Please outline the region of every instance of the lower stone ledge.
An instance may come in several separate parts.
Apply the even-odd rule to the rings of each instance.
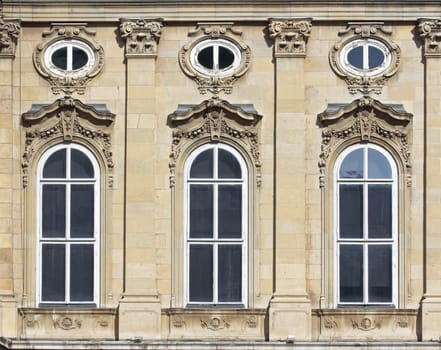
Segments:
[[[319,340],[363,340],[367,341],[374,340],[388,340],[415,341],[418,339],[417,334],[417,320],[418,310],[410,309],[315,309],[313,312],[313,317],[318,318],[319,330]]]
[[[171,308],[162,310],[163,330],[168,329],[168,335],[163,335],[170,339],[242,339],[265,340],[264,328],[266,309],[193,309]]]
[[[20,330],[21,338],[38,339],[115,339],[115,330],[117,309],[69,309],[65,308],[61,309],[53,308],[20,308],[18,311],[21,318],[21,328]]]

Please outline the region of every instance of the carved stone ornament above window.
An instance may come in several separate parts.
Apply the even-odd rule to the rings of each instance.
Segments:
[[[358,92],[365,94],[375,93],[380,94],[383,86],[387,80],[395,74],[399,67],[401,56],[401,52],[399,47],[389,39],[392,31],[384,26],[382,22],[350,22],[347,27],[339,32],[340,40],[332,46],[329,56],[330,65],[336,74],[346,82],[350,93],[354,94]]]
[[[15,51],[17,42],[20,32],[20,20],[8,20],[6,21],[0,18],[0,58],[11,58],[15,57]]]
[[[271,19],[268,27],[271,38],[275,40],[274,53],[275,57],[306,57],[306,44],[311,32],[311,19]]]
[[[401,104],[390,105],[386,105],[366,95],[365,97],[358,99],[349,104],[329,104],[327,109],[322,113],[318,115],[319,125],[323,128],[322,135],[322,141],[319,165],[320,171],[320,187],[324,187],[326,171],[329,157],[339,146],[346,142],[374,142],[385,145],[392,148],[401,159],[402,163],[406,168],[408,172],[408,183],[410,186],[410,154],[408,142],[413,115],[406,112]]]
[[[121,25],[119,26],[121,38],[125,39],[125,57],[157,57],[157,45],[160,39],[161,35],[162,19],[132,19],[120,18]]]
[[[418,27],[420,35],[424,41],[424,53],[425,57],[441,57],[441,19],[420,19]]]
[[[49,142],[53,140],[58,140],[61,142],[69,142],[82,140],[94,146],[97,151],[101,153],[102,157],[106,162],[110,172],[113,168],[113,164],[111,146],[111,138],[109,129],[114,120],[115,115],[107,110],[106,105],[85,105],[80,100],[69,97],[65,97],[55,101],[50,105],[33,105],[31,110],[22,115],[22,124],[26,131],[25,151],[22,158],[23,186],[27,186],[28,169],[37,150],[44,146]],[[109,185],[111,188],[113,179],[109,174]]]
[[[75,92],[79,94],[84,94],[87,83],[101,71],[104,63],[104,52],[102,47],[98,43],[94,41],[95,32],[86,29],[87,23],[53,23],[50,30],[43,33],[43,42],[38,45],[34,51],[33,59],[35,67],[39,74],[51,84],[53,93],[58,94],[61,92],[70,95]]]
[[[167,124],[174,129],[173,134],[172,147],[169,166],[170,170],[170,184],[173,188],[175,184],[175,176],[176,162],[186,148],[193,145],[195,141],[205,138],[208,142],[228,141],[239,145],[249,154],[255,166],[256,172],[257,185],[260,186],[261,179],[260,170],[261,166],[257,124],[261,120],[262,116],[257,113],[252,105],[233,105],[228,102],[217,97],[212,98],[204,101],[198,105],[179,105],[177,110],[168,116]]]
[[[186,75],[195,81],[201,94],[209,92],[216,94],[223,92],[227,94],[231,93],[234,82],[245,74],[249,68],[251,63],[251,51],[249,46],[241,41],[242,32],[233,28],[233,23],[227,22],[223,23],[198,23],[196,29],[187,33],[191,40],[180,49],[178,59],[181,68]]]

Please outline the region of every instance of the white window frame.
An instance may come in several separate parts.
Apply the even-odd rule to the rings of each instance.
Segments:
[[[248,232],[248,171],[243,157],[233,148],[225,144],[217,143],[215,144],[208,144],[200,147],[191,153],[186,162],[184,169],[184,230],[185,234],[184,271],[184,297],[185,305],[189,306],[194,305],[204,305],[221,306],[236,305],[240,307],[247,307],[248,285],[247,279],[248,273],[248,250],[247,246]],[[207,244],[215,246],[230,244],[242,245],[242,300],[238,302],[218,302],[218,263],[217,248],[213,249],[213,302],[192,302],[189,300],[190,278],[189,264],[190,254],[190,244]],[[242,184],[242,237],[239,239],[218,239],[217,236],[218,219],[217,214],[217,189],[214,190],[213,227],[213,239],[205,238],[201,239],[189,238],[189,218],[190,214],[189,209],[189,192],[190,184],[215,184],[215,188],[220,184]],[[240,165],[242,177],[239,179],[219,179],[215,177],[211,179],[198,179],[190,180],[189,175],[191,167],[197,156],[208,149],[222,149],[233,155]],[[214,174],[218,175],[217,168],[217,151],[214,151]]]
[[[52,147],[43,154],[38,164],[37,171],[37,203],[36,207],[37,229],[37,252],[36,271],[37,278],[36,299],[38,305],[52,305],[57,304],[66,305],[70,304],[79,305],[81,304],[99,306],[100,275],[99,271],[100,261],[100,181],[100,169],[97,161],[94,155],[86,148],[78,144],[71,143],[69,144],[63,144]],[[81,184],[94,184],[94,238],[70,238],[70,190],[66,189],[66,238],[42,238],[42,189],[44,184],[67,184],[70,189],[70,185]],[[70,301],[70,251],[69,247],[74,244],[90,244],[94,244],[94,265],[93,270],[94,276],[93,285],[94,283],[93,301]],[[66,245],[65,256],[65,301],[43,301],[41,293],[42,287],[42,247],[44,243],[59,244]],[[88,178],[84,179],[80,178],[71,179],[70,174],[70,155],[72,149],[78,150],[88,157],[93,166],[94,174],[94,178]],[[50,156],[61,149],[66,149],[66,178],[57,178],[43,179],[43,170],[46,163]]]
[[[398,307],[398,199],[398,172],[396,163],[390,154],[383,148],[371,143],[354,145],[347,148],[340,154],[335,164],[334,171],[334,248],[335,255],[334,272],[334,294],[336,307],[348,305],[359,306],[368,305],[391,306]],[[371,245],[380,245],[385,244],[391,245],[392,249],[392,295],[391,302],[368,302],[368,290],[369,286],[368,279],[368,247]],[[363,302],[340,302],[340,262],[339,249],[341,244],[363,245]],[[368,238],[367,235],[368,230],[367,209],[368,200],[367,193],[368,184],[392,184],[392,189],[391,193],[392,199],[392,234],[391,238]],[[339,220],[339,201],[340,197],[339,190],[339,184],[348,184],[350,183],[363,185],[363,238],[339,238],[339,229],[340,225]],[[391,168],[391,179],[369,179],[366,171],[368,149],[373,149],[381,153],[387,160]],[[363,171],[364,175],[363,179],[340,178],[339,175],[341,166],[344,160],[349,154],[358,149],[363,149],[364,157]]]

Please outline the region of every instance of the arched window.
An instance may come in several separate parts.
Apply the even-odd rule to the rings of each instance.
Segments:
[[[335,176],[336,181],[335,214],[335,249],[337,257],[336,275],[338,281],[336,291],[338,305],[349,304],[353,305],[380,304],[397,305],[397,282],[398,278],[397,267],[397,172],[394,160],[384,149],[372,144],[363,144],[350,147],[343,152],[337,161]]]
[[[231,304],[246,305],[247,292],[247,255],[246,251],[248,219],[246,214],[248,210],[247,179],[247,170],[244,161],[237,151],[227,145],[219,144],[210,144],[200,148],[191,154],[186,164],[185,173],[185,212],[186,252],[185,256],[186,274],[186,304],[209,304],[214,305]]]
[[[63,144],[49,149],[42,157],[38,165],[37,218],[38,242],[38,260],[37,264],[38,276],[37,300],[41,304],[93,304],[98,305],[99,276],[98,269],[99,265],[100,199],[100,174],[98,164],[92,153],[82,146],[75,144]]]

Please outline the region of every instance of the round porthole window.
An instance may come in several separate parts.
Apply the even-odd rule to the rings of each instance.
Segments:
[[[381,42],[377,40],[367,39],[363,39],[359,40],[355,40],[348,43],[341,51],[341,55],[340,59],[343,64],[343,68],[350,73],[357,75],[374,76],[382,73],[387,69],[388,69],[391,63],[391,55],[389,49]]]
[[[198,72],[209,75],[215,75],[224,76],[232,73],[240,64],[241,54],[239,48],[230,41],[222,39],[215,39],[211,40],[205,40],[195,45],[191,51],[190,56],[191,64]]]
[[[94,54],[92,49],[88,45],[81,41],[77,40],[62,40],[54,43],[47,48],[44,55],[44,61],[49,70],[56,74],[61,76],[70,75],[77,76],[85,74],[90,70],[94,63]]]

